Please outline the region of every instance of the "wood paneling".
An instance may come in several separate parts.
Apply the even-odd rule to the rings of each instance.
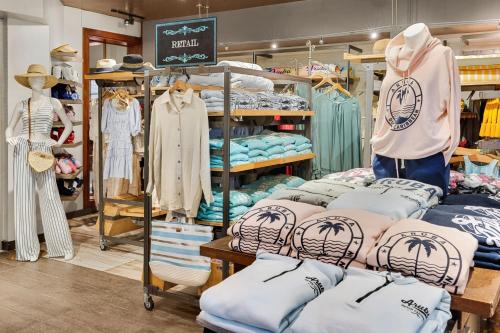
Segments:
[[[127,52],[141,54],[142,52],[142,38],[135,37],[98,30],[85,28],[83,30],[83,43],[82,47],[83,53],[83,76],[89,72],[89,68],[95,67],[95,64],[89,64],[89,48],[91,42],[99,42],[103,43],[127,46]],[[89,130],[90,108],[90,82],[87,80],[83,80],[83,125],[82,129],[83,135],[83,176],[85,183],[83,188],[84,202],[84,208],[91,208],[93,204],[90,200],[90,169],[92,162],[90,155],[91,148],[89,144]],[[118,63],[123,59],[116,59]]]
[[[115,9],[127,12],[131,12],[137,15],[142,16],[149,20],[187,16],[199,14],[196,6],[201,0],[108,0],[104,1],[100,0],[62,0],[64,5],[118,17],[125,17],[116,13],[112,13],[110,9]],[[302,0],[209,0],[211,1],[203,0],[202,4],[209,3],[209,13],[262,6],[291,2],[300,1]]]

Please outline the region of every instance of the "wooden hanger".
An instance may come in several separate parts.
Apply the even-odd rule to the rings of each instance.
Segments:
[[[316,89],[326,84],[328,84],[332,87],[327,90],[323,93],[325,94],[329,93],[335,90],[337,90],[343,94],[349,97],[352,97],[352,94],[344,88],[337,82],[333,81],[330,75],[320,74],[323,78],[320,82],[320,83],[313,87],[313,89]]]
[[[180,91],[184,92],[188,90],[191,86],[184,81],[182,80],[176,80],[173,85],[169,88],[169,92],[171,93],[175,91]]]

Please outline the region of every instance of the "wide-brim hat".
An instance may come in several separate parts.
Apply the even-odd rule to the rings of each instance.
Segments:
[[[390,39],[380,39],[375,42],[373,46],[372,51],[375,54],[384,54],[387,46],[390,41]]]
[[[113,59],[99,59],[96,64],[96,68],[94,68],[90,69],[91,73],[108,73],[113,72],[117,70],[117,64],[115,60]]]
[[[72,54],[76,55],[78,52],[77,50],[70,46],[70,44],[64,44],[60,46],[53,49],[51,52],[53,54],[61,53]]]
[[[135,54],[130,54],[123,57],[123,61],[120,66],[118,70],[119,71],[139,72],[143,72],[146,70],[151,70],[155,68],[149,63],[144,63],[143,57],[141,55]]]
[[[28,88],[32,88],[29,82],[29,78],[36,77],[45,77],[45,83],[42,89],[47,89],[54,86],[58,83],[58,79],[55,76],[48,74],[46,70],[43,65],[37,64],[31,64],[28,68],[26,73],[24,74],[15,75],[15,80],[20,84]]]

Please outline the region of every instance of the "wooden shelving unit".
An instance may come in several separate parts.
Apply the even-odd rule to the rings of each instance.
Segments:
[[[385,62],[385,54],[358,54],[344,53],[344,60],[350,61],[354,63],[366,63],[381,62]]]
[[[68,80],[60,79],[58,79],[58,84],[64,84],[73,86],[82,87],[82,84],[80,82]]]
[[[271,116],[283,116],[310,117],[315,115],[314,111],[300,111],[278,110],[263,110],[241,109],[238,109],[231,111],[230,115],[234,117],[248,117]],[[217,111],[213,112],[208,112],[209,117],[220,117],[224,116],[224,111]]]
[[[53,122],[53,126],[51,127],[58,128],[64,127],[64,124],[60,121],[55,121],[57,122]],[[82,125],[83,122],[81,121],[73,121],[72,124],[74,126],[78,126]]]
[[[56,178],[60,179],[69,180],[77,178],[81,173],[82,171],[82,167],[80,167],[76,172],[69,174],[65,174],[59,173],[61,174],[56,174]]]
[[[62,103],[60,104],[66,105],[79,104],[83,104],[82,100],[78,99],[78,100],[60,99],[58,100]]]
[[[61,148],[73,148],[78,147],[82,145],[82,144],[81,140],[80,142],[71,143],[69,144],[65,144],[61,145]]]
[[[276,159],[266,160],[266,161],[244,164],[235,166],[230,169],[230,173],[235,173],[258,169],[263,168],[275,166],[279,166],[287,164],[295,163],[296,162],[305,161],[313,159],[316,155],[313,153],[304,154],[288,157]],[[211,168],[211,171],[216,172],[224,172],[223,168]]]
[[[195,222],[196,224],[209,226],[216,227],[221,227],[223,226],[223,222],[221,221],[212,221],[200,220],[196,219]],[[232,224],[237,221],[229,221],[230,225],[232,225]]]

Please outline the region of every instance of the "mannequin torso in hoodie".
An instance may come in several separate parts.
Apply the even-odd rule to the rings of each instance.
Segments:
[[[403,33],[404,41],[405,43],[400,52],[401,57],[400,58],[400,64],[404,67],[409,67],[408,63],[410,60],[410,56],[418,46],[423,44],[428,37],[428,33],[426,35],[425,24],[421,23],[417,23],[412,25],[406,29]]]

